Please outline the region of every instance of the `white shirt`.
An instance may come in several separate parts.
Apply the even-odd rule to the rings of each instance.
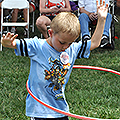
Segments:
[[[79,0],[78,3],[79,8],[84,7],[85,10],[89,12],[96,12],[97,11],[96,0]],[[105,5],[107,2],[109,6],[109,0],[105,0]],[[99,0],[98,2],[100,2]]]

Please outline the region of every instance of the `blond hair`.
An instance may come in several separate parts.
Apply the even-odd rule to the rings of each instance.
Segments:
[[[80,34],[80,24],[78,18],[73,13],[69,12],[62,12],[58,14],[52,21],[50,25],[50,27],[56,35],[56,33],[58,33],[62,32],[60,33],[66,33],[70,35],[72,36],[70,37],[76,37],[77,38]]]

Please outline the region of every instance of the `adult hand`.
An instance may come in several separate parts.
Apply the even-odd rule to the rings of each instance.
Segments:
[[[60,7],[59,9],[56,5],[56,7],[54,7],[51,9],[53,13],[56,13],[60,11]]]
[[[90,20],[93,21],[97,19],[98,17],[99,16],[95,13],[90,13],[89,16]]]

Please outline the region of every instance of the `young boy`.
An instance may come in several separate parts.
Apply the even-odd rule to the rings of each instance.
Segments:
[[[34,94],[36,96],[40,99],[46,103],[59,109],[64,111],[69,112],[69,108],[64,96],[65,85],[67,84],[72,68],[77,57],[80,58],[88,58],[90,54],[90,50],[92,50],[99,46],[103,31],[107,14],[107,10],[108,6],[107,4],[105,8],[105,2],[101,2],[99,6],[97,1],[98,15],[98,21],[96,29],[94,34],[91,40],[74,43],[75,39],[79,36],[80,32],[80,26],[78,18],[73,14],[69,12],[63,12],[58,14],[52,21],[50,27],[52,28],[48,31],[50,36],[47,40],[39,39],[36,37],[33,39],[23,40],[19,40],[15,38],[19,35],[14,35],[10,33],[7,33],[7,36],[3,35],[2,40],[2,46],[7,47],[15,49],[16,56],[17,55],[26,56],[30,57],[31,61],[30,72],[28,80],[29,80],[29,87]],[[33,120],[44,120],[48,119],[55,120],[68,120],[68,117],[54,111],[53,111],[42,105],[38,102],[36,101],[28,94],[27,98],[26,99],[26,115],[32,118],[30,119]]]

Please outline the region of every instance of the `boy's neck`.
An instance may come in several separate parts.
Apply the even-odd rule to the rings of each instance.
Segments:
[[[51,43],[51,38],[50,37],[46,39],[46,42],[52,47],[53,47]]]

